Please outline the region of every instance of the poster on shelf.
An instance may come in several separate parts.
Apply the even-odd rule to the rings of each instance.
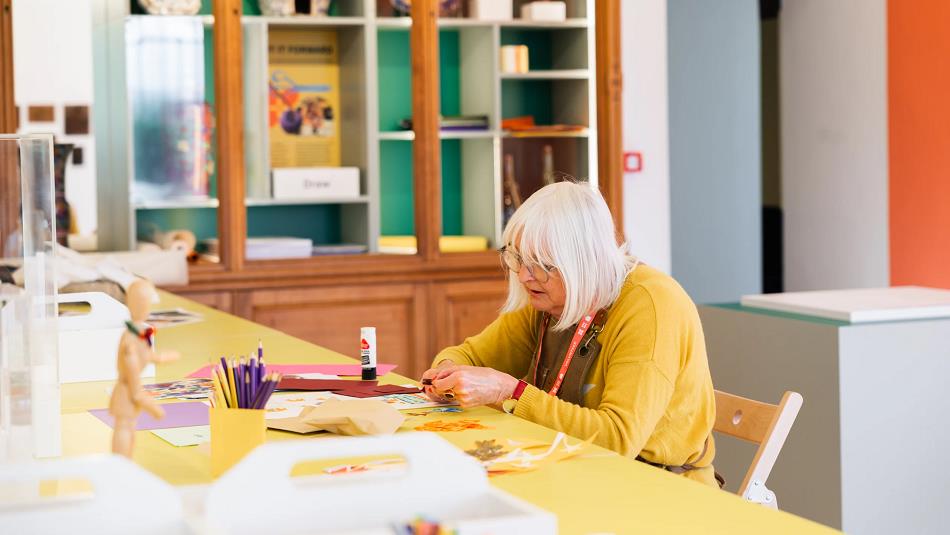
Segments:
[[[336,31],[286,28],[272,28],[269,34],[268,68],[269,82],[269,124],[271,164],[273,168],[296,167],[334,167],[340,165],[340,144],[338,39]]]

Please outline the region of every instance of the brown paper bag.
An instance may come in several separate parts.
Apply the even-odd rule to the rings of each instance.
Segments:
[[[304,408],[297,417],[291,418],[267,420],[267,426],[271,428],[305,434],[320,431],[326,431],[337,434],[354,436],[361,435],[393,434],[405,420],[405,416],[388,404],[378,400],[368,399],[339,400],[329,399],[319,406]]]

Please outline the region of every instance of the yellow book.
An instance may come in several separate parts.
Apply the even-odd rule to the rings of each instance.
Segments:
[[[480,236],[441,236],[439,246],[441,252],[449,253],[456,252],[473,252],[488,250],[488,241],[486,237]],[[415,236],[379,236],[379,252],[393,254],[417,254],[417,242]]]
[[[290,28],[271,28],[269,32],[268,72],[269,76],[269,127],[271,166],[275,168],[296,167],[337,167],[341,165],[340,144],[340,113],[338,37],[336,31]]]

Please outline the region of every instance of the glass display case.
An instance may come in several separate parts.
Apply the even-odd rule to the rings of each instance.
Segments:
[[[53,135],[0,136],[0,172],[5,183],[16,185],[19,203],[18,226],[3,237],[3,255],[0,261],[3,282],[0,286],[0,459],[15,460],[61,455],[56,301],[55,262],[57,197],[54,192]]]

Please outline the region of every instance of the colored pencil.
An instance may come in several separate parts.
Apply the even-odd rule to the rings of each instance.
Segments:
[[[259,389],[260,380],[258,362],[256,356],[251,356],[250,360],[251,364],[250,391],[250,399],[254,400]]]
[[[260,338],[259,341],[257,353],[258,361],[259,361],[264,358],[263,357],[263,350],[262,341]]]
[[[260,409],[264,409],[270,397],[280,380],[280,375],[276,373],[272,373],[264,382],[260,393],[255,401],[253,408]]]
[[[223,368],[219,366],[215,366],[212,371],[212,375],[217,378],[218,384],[220,385],[222,393],[226,406],[233,409],[233,402],[231,398],[230,387]]]
[[[252,390],[251,373],[249,365],[245,372],[245,376],[246,380],[245,385],[246,395],[247,393],[246,402],[244,408],[250,408],[254,398],[252,396]]]
[[[227,368],[227,372],[229,380],[231,394],[232,406],[233,408],[237,408],[239,402],[238,391],[236,387],[235,374],[235,363],[232,357],[230,364]]]
[[[214,369],[213,369],[211,374],[213,383],[213,395],[211,398],[212,400],[217,402],[216,405],[222,407],[222,408],[228,406],[223,396],[223,390],[220,381],[219,377]]]
[[[252,404],[251,408],[257,409],[262,408],[261,403],[262,398],[264,398],[270,382],[270,377],[265,377],[260,387],[259,391]]]

